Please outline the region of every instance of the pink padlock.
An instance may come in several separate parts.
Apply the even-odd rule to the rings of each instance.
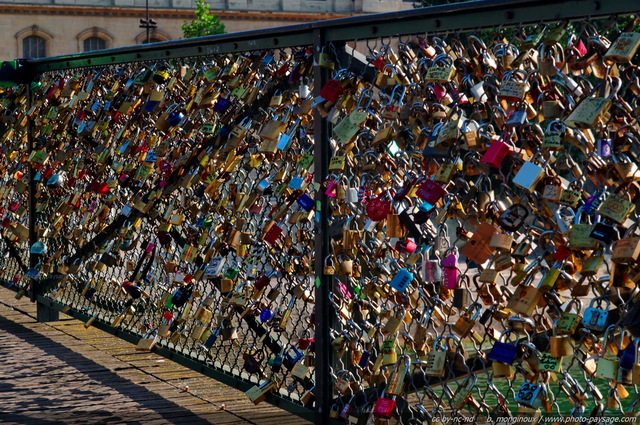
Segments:
[[[329,197],[336,197],[337,195],[336,191],[338,183],[336,181],[328,180],[324,183],[326,187],[325,194],[325,195]]]
[[[507,144],[499,140],[494,140],[489,147],[481,159],[481,161],[489,164],[495,168],[500,168],[503,160],[505,159],[507,155],[511,154],[511,147]]]
[[[374,405],[373,414],[376,417],[380,418],[389,419],[393,417],[393,414],[396,408],[396,402],[395,400],[383,397],[379,397],[376,401]]]
[[[347,287],[343,282],[339,281],[337,281],[336,285],[342,294],[345,298],[350,299],[352,296]]]
[[[458,276],[458,272],[456,268],[447,268],[445,267],[443,271],[443,283],[445,288],[451,290],[456,289],[456,287]]]

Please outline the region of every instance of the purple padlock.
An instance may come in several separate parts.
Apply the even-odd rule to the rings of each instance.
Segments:
[[[443,272],[443,284],[446,289],[456,289],[458,275],[457,262],[457,258],[455,254],[450,254],[442,260]]]

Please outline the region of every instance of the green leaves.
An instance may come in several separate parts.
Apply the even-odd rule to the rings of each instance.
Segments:
[[[185,21],[181,27],[185,38],[192,38],[225,33],[225,27],[216,14],[210,14],[210,7],[206,2],[206,0],[196,0],[196,20],[189,22]]]

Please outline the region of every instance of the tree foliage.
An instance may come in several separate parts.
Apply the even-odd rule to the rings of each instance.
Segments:
[[[225,26],[220,20],[217,14],[212,14],[210,11],[210,7],[206,2],[206,0],[196,0],[196,19],[189,22],[185,21],[181,27],[185,38],[191,38],[225,33]]]

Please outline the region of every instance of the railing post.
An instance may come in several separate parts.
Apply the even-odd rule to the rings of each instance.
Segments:
[[[35,175],[37,172],[30,162],[28,168],[28,218],[29,240],[28,245],[29,265],[29,269],[32,269],[38,265],[40,255],[31,253],[31,247],[38,240],[38,236],[36,232],[36,184]],[[38,322],[56,321],[59,320],[59,311],[39,302],[36,303],[37,317]],[[35,142],[33,134],[33,119],[29,115],[27,123],[27,132],[28,154],[30,155],[34,149]],[[36,298],[38,290],[38,279],[29,278],[30,298],[32,302],[36,302]],[[31,108],[33,101],[33,96],[31,83],[27,82],[27,100],[28,104],[27,111]]]
[[[316,362],[315,371],[316,425],[329,424],[329,413],[332,394],[330,372],[330,367],[332,363],[332,352],[330,344],[330,331],[333,320],[330,309],[329,298],[331,291],[331,282],[330,277],[324,275],[324,259],[329,253],[328,222],[329,218],[327,197],[322,189],[322,181],[328,173],[328,166],[330,150],[327,120],[322,117],[316,108],[314,115],[314,182],[320,187],[316,194],[316,209],[317,231],[315,241],[315,270],[316,280],[315,303],[315,348]],[[319,95],[320,89],[327,79],[327,71],[319,66],[314,66],[314,97]],[[324,41],[321,29],[314,29],[313,44],[314,56],[320,51]]]
[[[37,259],[31,252],[30,248],[36,241],[37,237],[35,233],[35,200],[36,196],[35,179],[35,175],[36,171],[30,161],[28,167],[28,211],[29,249],[28,253],[29,257],[29,269],[35,267]],[[27,121],[27,133],[28,153],[29,157],[32,154],[34,146],[33,127],[33,120],[30,114]],[[30,298],[33,303],[36,299],[37,281],[32,278],[29,279],[30,293]],[[31,84],[27,82],[27,110],[31,109],[33,101],[33,96]]]

